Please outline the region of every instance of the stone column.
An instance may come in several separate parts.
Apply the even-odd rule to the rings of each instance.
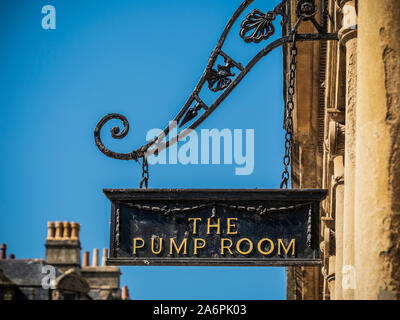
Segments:
[[[334,203],[331,207],[335,214],[335,229],[336,247],[335,270],[335,288],[334,299],[339,300],[343,299],[342,290],[342,275],[341,271],[343,266],[343,220],[344,198],[344,179],[343,156],[336,156],[334,159],[334,174],[332,184],[332,192],[333,196],[332,199]]]
[[[346,104],[345,108],[346,112],[345,117],[345,161],[344,174],[345,178],[344,187],[343,237],[343,266],[342,270],[336,270],[342,274],[342,283],[340,283],[342,290],[344,299],[353,299],[354,295],[354,285],[352,270],[354,270],[354,203],[355,181],[355,166],[356,162],[355,155],[355,146],[356,144],[355,137],[356,105],[357,93],[357,30],[355,0],[347,0],[342,3],[343,20],[343,24],[342,28],[339,32],[339,37],[340,45],[344,46],[346,51]],[[344,270],[347,273],[343,274]]]
[[[328,138],[329,152],[333,166],[333,173],[331,177],[330,200],[330,209],[333,219],[334,217],[335,239],[335,260],[334,269],[331,269],[333,265],[329,262],[329,275],[331,279],[334,275],[334,292],[330,289],[331,299],[341,300],[343,298],[341,285],[342,281],[342,276],[341,272],[343,264],[343,220],[344,198],[344,169],[343,158],[345,143],[345,126],[333,120],[329,122],[329,133]]]
[[[355,242],[356,299],[400,299],[400,149],[400,0],[381,0],[379,1],[358,1],[358,77],[356,127],[356,155],[357,161],[355,179]]]
[[[330,298],[331,300],[335,300],[336,299],[335,294],[335,274],[336,256],[330,256],[329,259],[328,267],[329,273],[327,276],[327,281],[329,288]]]

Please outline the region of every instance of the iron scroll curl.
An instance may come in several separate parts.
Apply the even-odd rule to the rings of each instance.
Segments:
[[[225,99],[257,63],[272,50],[292,41],[291,0],[282,0],[272,11],[262,14],[260,10],[253,11],[255,15],[250,13],[241,24],[241,29],[239,35],[246,43],[252,42],[256,43],[269,38],[274,34],[275,28],[271,25],[278,15],[282,17],[281,24],[285,31],[284,36],[271,42],[258,52],[244,67],[225,52],[222,51],[222,47],[232,27],[243,12],[254,0],[244,0],[229,20],[208,60],[207,65],[200,79],[184,105],[167,127],[155,138],[137,149],[127,153],[114,152],[105,147],[100,137],[103,126],[109,121],[115,119],[122,121],[123,125],[122,133],[119,127],[112,127],[111,136],[116,139],[123,139],[129,133],[129,123],[126,117],[120,114],[112,113],[105,115],[97,124],[94,132],[95,144],[104,155],[119,160],[136,160],[158,153],[184,138],[193,130],[197,128]],[[324,7],[321,8],[321,26],[314,17],[318,11],[314,0],[299,0],[296,10],[298,21],[292,25],[297,27],[303,21],[311,20],[317,32],[310,34],[296,34],[296,41],[333,40],[338,40],[337,33],[326,33],[326,11]],[[209,107],[203,102],[200,96],[203,86],[214,92],[221,92]],[[180,129],[175,136],[165,139],[170,131],[175,128]],[[215,65],[218,57],[223,57],[225,65]],[[239,72],[231,72],[236,68]],[[209,86],[204,86],[207,82]]]
[[[120,114],[114,113],[110,113],[103,117],[97,124],[95,128],[94,135],[96,145],[103,154],[112,158],[122,160],[133,160],[131,159],[137,160],[136,153],[135,151],[128,153],[120,153],[114,152],[105,147],[102,141],[100,136],[101,130],[106,123],[111,120],[116,119],[123,121],[123,130],[124,131],[120,132],[120,127],[116,126],[111,129],[111,136],[115,139],[122,139],[128,134],[129,130],[129,123],[126,117]]]

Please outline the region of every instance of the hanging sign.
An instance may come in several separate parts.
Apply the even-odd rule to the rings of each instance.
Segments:
[[[319,259],[319,202],[325,198],[328,190],[310,189],[273,190],[257,189],[248,190],[230,189],[105,189],[104,193],[111,202],[111,223],[110,256],[106,263],[113,265],[191,265],[259,266],[317,265],[321,263]]]

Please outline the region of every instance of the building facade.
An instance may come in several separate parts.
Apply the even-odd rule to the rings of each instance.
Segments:
[[[128,287],[124,286],[121,292],[120,285],[120,277],[121,273],[118,267],[105,265],[109,250],[103,249],[102,265],[99,265],[99,249],[93,249],[92,265],[89,264],[89,252],[84,252],[82,265],[81,261],[81,248],[79,236],[80,224],[72,222],[49,222],[47,239],[45,244],[46,250],[45,260],[39,259],[15,259],[14,254],[7,258],[6,244],[1,244],[0,265],[0,300],[122,300],[129,299]]]
[[[329,190],[329,194],[322,204],[320,222],[320,250],[322,267],[287,267],[287,299],[400,299],[400,67],[400,1],[395,0],[316,0],[318,8],[325,1],[329,32],[338,32],[338,41],[315,41],[298,43],[295,95],[294,126],[294,146],[292,152],[292,188],[325,188]],[[284,78],[288,79],[290,56],[289,48],[284,48]],[[299,33],[316,31],[310,22],[300,26]],[[292,0],[292,8],[295,8],[296,0]]]

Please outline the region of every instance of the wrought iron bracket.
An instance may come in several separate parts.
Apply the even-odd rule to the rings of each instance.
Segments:
[[[120,114],[112,113],[105,115],[98,123],[94,131],[95,142],[100,151],[111,158],[122,160],[137,160],[153,154],[157,154],[183,138],[200,125],[226,98],[236,87],[252,68],[265,56],[273,50],[293,41],[293,34],[301,23],[309,21],[314,25],[317,33],[296,34],[296,41],[338,40],[338,33],[327,33],[327,18],[328,14],[323,0],[321,9],[316,7],[315,0],[298,0],[295,10],[296,14],[295,21],[292,21],[291,0],[283,0],[271,11],[264,13],[257,9],[248,14],[241,24],[239,35],[246,43],[257,43],[269,39],[275,32],[274,22],[279,14],[281,18],[281,24],[284,36],[271,42],[262,49],[244,66],[221,49],[232,27],[241,15],[254,0],[244,0],[229,20],[208,60],[207,65],[199,81],[186,102],[170,124],[166,127],[160,135],[139,148],[127,153],[114,152],[105,147],[101,139],[101,129],[109,120],[117,119],[123,122],[123,129],[121,133],[119,126],[111,128],[111,136],[116,139],[123,139],[129,131],[129,124],[126,117]],[[199,97],[206,81],[208,89],[219,94],[212,104],[208,106]],[[170,130],[177,128],[177,135],[164,140]],[[223,58],[225,64],[215,66],[218,56]],[[320,17],[320,24],[316,18],[318,13]],[[233,72],[234,68],[239,71]]]

